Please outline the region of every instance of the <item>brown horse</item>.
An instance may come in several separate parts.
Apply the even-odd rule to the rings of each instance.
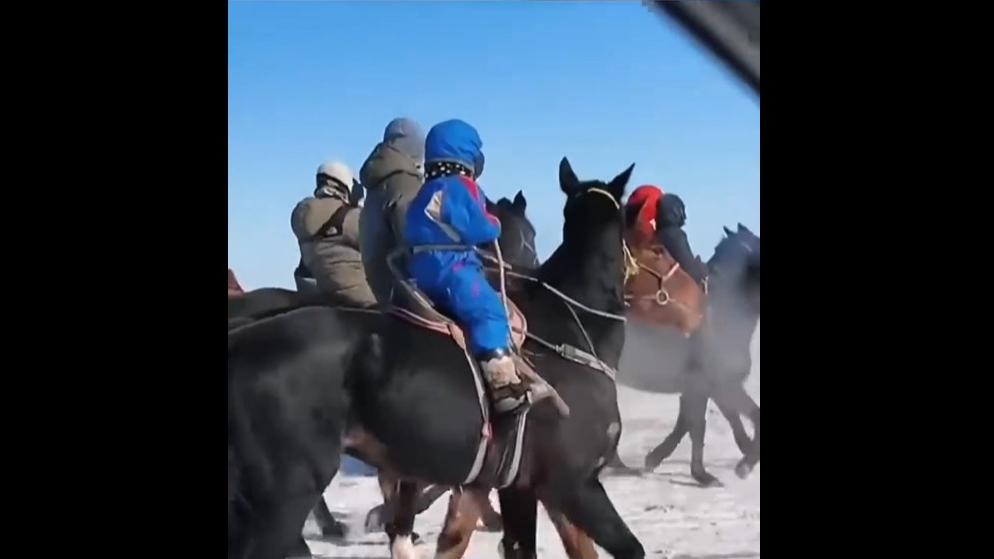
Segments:
[[[640,246],[631,243],[635,235],[628,236],[632,256],[639,272],[625,284],[625,296],[628,307],[628,314],[652,323],[677,328],[688,337],[700,327],[703,321],[706,304],[706,295],[697,283],[676,261],[660,243],[645,243]]]

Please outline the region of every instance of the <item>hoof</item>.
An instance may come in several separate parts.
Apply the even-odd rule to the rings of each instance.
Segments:
[[[498,514],[495,513],[491,515],[486,515],[479,520],[477,527],[477,531],[492,532],[502,532],[503,528],[502,517]]]
[[[342,523],[337,521],[331,524],[319,526],[320,531],[323,538],[335,540],[336,539],[345,539],[347,532],[347,527]]]
[[[536,559],[536,554],[533,552],[529,552],[521,548],[519,544],[513,543],[509,546],[505,546],[505,542],[502,540],[498,545],[498,555],[503,559]]]
[[[692,476],[703,488],[712,488],[723,487],[724,485],[719,479],[707,472],[692,472]]]
[[[607,466],[602,470],[602,474],[606,476],[641,476],[644,471],[626,466],[617,467]]]
[[[382,518],[383,505],[378,505],[369,511],[367,514],[364,525],[367,533],[378,532],[382,531],[386,528]]]
[[[306,543],[303,539],[299,539],[294,545],[291,551],[286,556],[287,559],[311,559],[312,555],[310,550]]]
[[[399,559],[417,559],[417,555],[412,538],[409,534],[408,536],[398,536],[391,544],[391,557]]]
[[[644,463],[644,472],[650,473],[657,467],[662,463],[662,459],[657,457],[651,453],[646,456]]]
[[[743,460],[736,465],[735,470],[736,475],[741,479],[746,479],[751,473],[754,467],[746,462],[747,461]]]

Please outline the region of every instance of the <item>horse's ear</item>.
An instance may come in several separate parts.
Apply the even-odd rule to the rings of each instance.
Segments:
[[[562,191],[568,194],[572,193],[576,188],[579,182],[579,181],[570,164],[567,158],[564,156],[560,163],[559,170],[559,180]]]
[[[527,202],[521,190],[515,195],[513,202],[513,207],[523,214],[527,206]]]
[[[734,236],[735,233],[728,228],[727,226],[723,226],[723,228],[725,235],[729,237]]]
[[[635,163],[634,163],[613,179],[608,185],[608,190],[620,201],[622,198],[626,187],[633,171]]]
[[[741,233],[747,233],[747,234],[755,236],[747,227],[740,223],[738,223],[738,231]]]

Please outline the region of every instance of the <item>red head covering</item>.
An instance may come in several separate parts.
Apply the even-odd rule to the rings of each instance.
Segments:
[[[641,185],[633,191],[626,202],[626,216],[631,216],[633,212],[638,212],[634,219],[629,217],[627,225],[632,228],[637,242],[651,242],[655,232],[655,223],[659,199],[665,194],[659,187],[652,185]]]

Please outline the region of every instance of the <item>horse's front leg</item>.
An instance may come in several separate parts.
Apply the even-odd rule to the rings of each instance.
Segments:
[[[691,467],[691,476],[704,487],[719,487],[723,485],[719,480],[705,469],[703,458],[706,427],[707,404],[710,397],[706,391],[691,390],[684,394],[685,400],[681,399],[681,409],[686,402],[688,428],[692,444]]]
[[[564,514],[547,503],[543,502],[550,519],[557,531],[563,544],[568,557],[571,559],[596,559],[598,555],[589,536],[569,521]]]
[[[463,557],[484,506],[483,502],[488,500],[489,489],[465,488],[461,490],[454,489],[451,495],[443,527],[437,542],[435,559],[457,559]]]
[[[499,491],[500,507],[504,525],[504,534],[500,544],[503,559],[535,559],[537,552],[536,543],[537,521],[537,498],[533,490],[529,488],[517,488],[513,486]]]
[[[317,525],[323,537],[327,538],[340,539],[345,537],[347,529],[345,525],[335,519],[328,508],[322,494],[317,504],[312,510],[312,514]]]
[[[616,559],[644,559],[646,550],[620,517],[599,480],[594,477],[578,484],[565,482],[565,480],[555,480],[552,487],[542,493],[542,500],[552,509],[562,513],[574,531],[567,535],[579,538],[574,551],[578,553],[590,553],[577,531],[581,531]],[[505,525],[509,515],[505,513]]]
[[[672,454],[688,431],[688,420],[686,415],[689,411],[689,407],[686,403],[686,397],[681,394],[680,399],[680,403],[677,421],[669,435],[645,457],[644,465],[645,471],[650,471],[654,469]]]
[[[386,530],[390,540],[391,559],[418,559],[412,539],[413,527],[416,514],[416,503],[419,492],[419,483],[411,481],[400,481],[391,499],[393,513],[386,525]]]

